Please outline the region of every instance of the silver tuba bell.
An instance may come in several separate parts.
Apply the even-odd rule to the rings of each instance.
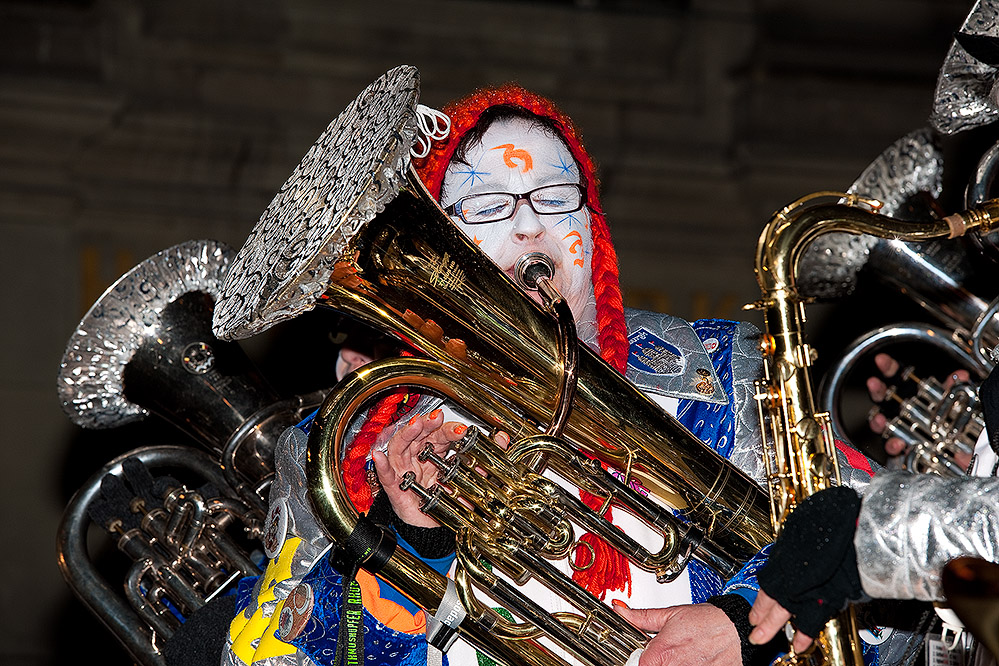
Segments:
[[[58,565],[74,593],[96,614],[137,662],[149,666],[164,664],[162,647],[186,619],[215,595],[229,589],[235,578],[258,574],[265,508],[265,492],[273,471],[273,448],[280,433],[318,405],[323,392],[281,401],[237,344],[218,341],[211,332],[212,310],[234,252],[216,241],[188,241],[153,255],[117,280],[91,307],[69,340],[58,377],[58,391],[64,410],[76,424],[88,428],[112,428],[156,413],[196,439],[205,450],[189,446],[147,446],[132,450],[105,465],[73,496],[64,513],[57,540]],[[131,561],[122,592],[106,582],[91,559],[86,539],[92,523],[106,530]]]

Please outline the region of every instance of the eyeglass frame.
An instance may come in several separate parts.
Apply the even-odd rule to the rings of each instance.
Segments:
[[[474,225],[489,224],[508,220],[515,216],[521,201],[526,201],[532,211],[539,215],[552,215],[567,214],[579,211],[588,204],[587,189],[580,183],[554,183],[536,188],[525,193],[497,192],[486,192],[467,195],[459,199],[444,209],[444,212],[450,216],[455,216],[462,220],[465,224]],[[497,194],[508,195],[514,197],[514,203],[510,213],[507,217],[487,221],[473,222],[467,221],[458,207],[464,200],[474,197],[493,195]],[[580,194],[580,201],[579,206],[571,210],[552,212],[540,212],[535,208],[530,196],[535,193],[546,188],[572,186],[576,187]]]

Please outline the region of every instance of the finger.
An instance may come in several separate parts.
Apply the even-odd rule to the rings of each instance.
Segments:
[[[612,609],[620,615],[635,627],[643,631],[651,633],[657,633],[662,628],[669,618],[673,616],[676,612],[676,608],[632,609],[621,602],[615,601]]]
[[[895,456],[903,454],[906,451],[907,447],[904,441],[897,437],[892,437],[885,441],[884,449],[887,454],[891,456]]]
[[[383,487],[390,487],[398,484],[399,480],[398,476],[389,461],[387,456],[383,451],[372,451],[372,458],[379,481]]]
[[[953,455],[955,465],[962,469],[966,470],[971,466],[972,454],[962,451],[955,451]]]
[[[876,434],[882,434],[887,426],[888,420],[884,414],[879,412],[870,417],[869,426],[872,432]]]
[[[459,422],[454,421],[450,421],[443,424],[437,429],[428,435],[426,441],[434,445],[435,451],[439,452],[446,449],[451,443],[459,440],[464,436],[467,431],[467,426]]]
[[[762,589],[758,591],[757,597],[750,611],[748,618],[751,625],[755,626],[766,616],[770,613],[775,606],[778,606],[777,602],[764,591]]]
[[[944,383],[944,389],[948,390],[953,386],[958,383],[966,382],[970,381],[970,374],[965,370],[957,370],[946,379]]]
[[[405,429],[406,448],[409,448],[409,454],[413,456],[417,455],[424,447],[426,440],[443,425],[443,414],[442,410],[438,409],[426,415],[418,415],[412,419]]]
[[[758,617],[758,621],[748,638],[751,644],[763,644],[771,640],[777,633],[791,618],[791,614],[776,602],[770,599],[774,603],[770,604],[764,603],[765,613],[761,613]],[[765,596],[764,602],[769,599],[761,590],[760,594]],[[757,603],[761,602],[758,596]]]
[[[872,401],[877,402],[883,402],[887,394],[887,386],[885,382],[875,377],[869,377],[866,381],[866,387],[870,396]]]
[[[416,439],[419,439],[422,433],[422,424],[419,417],[413,417],[410,421],[396,432],[389,440],[385,449],[390,463],[393,467],[397,467],[403,464],[404,456],[408,454],[408,449]]]
[[[813,642],[813,638],[804,634],[797,630],[792,642],[792,646],[795,652],[800,653],[804,652]]]
[[[880,353],[875,356],[875,364],[881,373],[886,377],[894,377],[900,367],[899,362],[886,353]]]

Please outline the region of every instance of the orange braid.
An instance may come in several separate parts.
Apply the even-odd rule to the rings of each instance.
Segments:
[[[626,367],[629,353],[628,337],[623,312],[623,301],[620,289],[616,253],[610,238],[606,223],[597,224],[592,225],[594,247],[592,263],[592,271],[597,313],[598,339],[602,357],[613,367],[623,373]],[[600,213],[601,223],[604,216]],[[596,222],[597,213],[593,215]]]
[[[626,596],[630,596],[632,582],[629,564],[625,556],[610,546],[601,538],[590,532],[585,532],[578,541],[588,545],[593,549],[592,556],[587,548],[576,546],[574,554],[574,566],[587,568],[574,570],[572,576],[573,580],[603,601],[608,591],[623,591]],[[582,500],[590,509],[597,510],[603,505],[603,499],[580,488],[579,494]],[[608,522],[613,522],[610,506],[603,515]]]
[[[385,396],[369,411],[366,421],[358,433],[345,457],[344,466],[344,481],[351,501],[359,512],[366,512],[373,504],[373,497],[365,469],[367,458],[379,434],[405,412],[405,401],[409,394],[403,389]]]
[[[512,104],[553,120],[561,129],[562,136],[581,169],[587,192],[587,206],[591,213],[591,234],[594,242],[591,263],[597,315],[598,341],[601,357],[619,372],[625,372],[629,353],[628,337],[624,318],[616,255],[598,195],[599,181],[594,163],[583,146],[579,133],[571,119],[552,102],[515,84],[507,84],[500,87],[479,90],[465,98],[449,104],[444,110],[452,120],[450,136],[434,144],[429,155],[415,163],[418,174],[434,198],[439,200],[444,177],[462,137],[472,129],[487,108],[502,104]],[[595,563],[584,571],[574,571],[573,578],[592,593],[603,599],[609,590],[630,590],[631,578],[627,560],[595,535],[587,533],[579,539],[593,547]],[[576,548],[576,564],[585,566],[589,555],[586,548]],[[581,497],[595,510],[602,504],[598,499],[581,491]],[[609,508],[604,516],[611,521]]]

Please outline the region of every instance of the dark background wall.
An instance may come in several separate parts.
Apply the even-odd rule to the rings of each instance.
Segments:
[[[69,423],[58,404],[53,383],[66,342],[82,314],[113,280],[143,258],[183,240],[214,237],[238,248],[274,193],[325,126],[364,86],[389,68],[406,62],[422,70],[421,102],[435,107],[480,85],[515,80],[555,99],[575,118],[602,171],[604,199],[622,264],[622,282],[630,303],[687,316],[743,316],[737,308],[759,296],[752,275],[753,246],[771,211],[814,189],[844,189],[889,142],[926,123],[938,68],[969,3],[950,0],[811,1],[771,0],[384,1],[256,0],[76,0],[33,2],[0,1],[0,278],[3,284],[2,445],[7,461],[0,494],[5,545],[0,554],[0,661],[12,664],[54,663],[86,654],[119,657],[115,645],[70,595],[55,569],[54,536],[62,509],[74,489],[113,455],[139,444],[177,440],[181,435],[159,422],[113,432],[84,432]],[[291,327],[247,345],[286,393],[326,381],[332,364],[323,335]],[[297,364],[308,377],[276,371]],[[874,313],[853,310],[849,317],[862,320]]]

